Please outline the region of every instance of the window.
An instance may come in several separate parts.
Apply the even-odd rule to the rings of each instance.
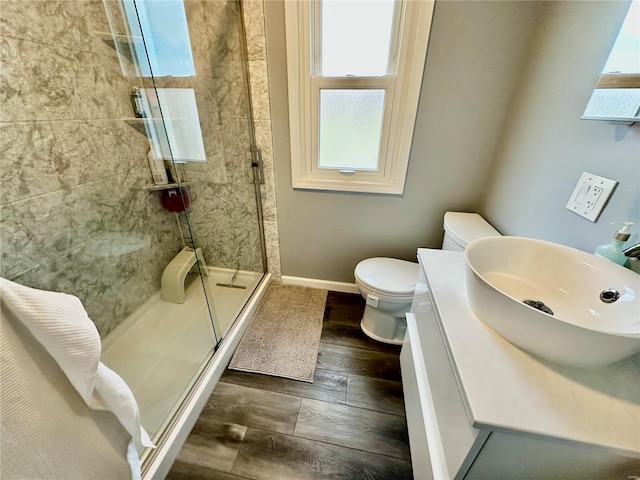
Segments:
[[[629,124],[640,121],[640,0],[633,0],[627,13],[595,89],[589,101],[582,118],[586,120],[604,120],[625,123]]]
[[[133,51],[139,71],[137,76],[150,77],[162,77],[169,76],[180,77],[195,76],[195,71],[185,9],[184,0],[145,1],[137,0],[124,0],[123,4],[131,34]]]
[[[285,2],[293,188],[399,194],[403,192],[433,9],[433,1],[379,0],[302,0]]]

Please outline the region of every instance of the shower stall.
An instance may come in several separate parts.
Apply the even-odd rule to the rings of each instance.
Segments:
[[[1,81],[0,142],[1,153],[0,206],[1,276],[30,287],[68,293],[80,298],[102,337],[102,361],[124,378],[138,400],[143,425],[159,447],[142,453],[145,478],[167,469],[177,447],[218,378],[269,281],[261,196],[264,175],[252,108],[243,3],[236,0],[50,0],[46,2],[2,0],[0,40]]]

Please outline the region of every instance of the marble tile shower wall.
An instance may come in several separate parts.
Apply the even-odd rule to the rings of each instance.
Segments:
[[[175,217],[161,208],[156,196],[141,189],[151,180],[146,161],[148,143],[145,137],[119,119],[132,116],[129,98],[131,80],[123,77],[115,51],[99,39],[93,32],[109,30],[102,1],[3,1],[0,10],[0,52],[1,72],[0,95],[0,209],[1,275],[30,286],[75,294],[81,299],[102,335],[108,333],[143,301],[159,289],[159,280],[164,267],[181,247]]]
[[[182,246],[174,216],[161,208],[156,194],[141,190],[151,180],[146,162],[147,138],[121,120],[132,116],[129,95],[133,79],[123,77],[116,52],[94,33],[110,31],[101,0],[2,1],[0,13],[0,58],[2,71],[0,87],[0,235],[1,249],[0,275],[34,287],[69,292],[81,298],[103,337],[158,289],[162,270]],[[190,226],[210,265],[261,271],[260,241],[250,162],[247,100],[244,92],[243,66],[239,40],[239,9],[236,1],[185,0],[197,76],[190,79],[157,79],[159,87],[195,88],[208,163],[186,165],[191,200]],[[280,269],[262,0],[244,1],[257,142],[264,152],[266,184],[262,188],[269,271],[279,278]],[[187,235],[185,216],[181,216],[183,230]]]

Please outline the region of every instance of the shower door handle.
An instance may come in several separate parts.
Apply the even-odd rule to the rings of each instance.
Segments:
[[[263,185],[265,182],[264,177],[264,173],[262,155],[261,149],[252,146],[251,151],[252,161],[251,165],[253,169],[254,183]]]

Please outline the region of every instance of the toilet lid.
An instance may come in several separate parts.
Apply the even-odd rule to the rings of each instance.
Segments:
[[[419,270],[419,264],[398,259],[388,258],[371,258],[362,261],[356,266],[354,274],[358,280],[372,289],[385,293],[400,295],[412,295],[414,292]]]

